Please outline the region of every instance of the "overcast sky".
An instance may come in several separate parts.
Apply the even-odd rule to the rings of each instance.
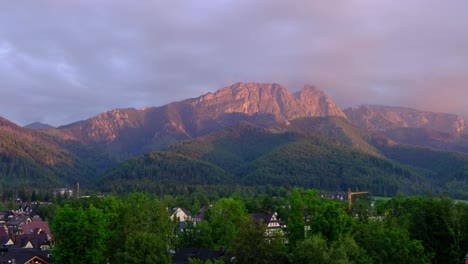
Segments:
[[[91,117],[101,112],[117,108],[158,106],[211,92],[236,82],[279,82],[293,92],[305,84],[312,84],[323,90],[342,107],[363,104],[380,104],[406,106],[420,109],[456,113],[468,117],[468,1],[464,0],[305,0],[301,1],[247,0],[196,0],[190,1],[134,0],[46,0],[38,1],[0,1],[0,115],[20,125],[38,121],[55,125],[62,125]]]

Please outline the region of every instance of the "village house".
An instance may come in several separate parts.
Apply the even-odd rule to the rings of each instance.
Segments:
[[[14,214],[10,211],[1,211],[0,214],[0,223],[4,223],[8,221],[10,215],[12,215]]]
[[[7,225],[9,233],[10,234],[22,234],[23,232],[22,230],[24,225],[33,221],[31,219],[29,216],[21,215],[17,215],[8,219]]]
[[[172,209],[170,214],[171,216],[171,220],[176,220],[180,222],[184,222],[191,221],[191,215],[189,211],[184,208],[180,207],[176,207]]]
[[[53,191],[53,195],[56,196],[61,195],[63,197],[72,197],[73,195],[73,190],[69,188],[57,188],[59,189],[54,189]]]
[[[51,255],[50,251],[43,251],[35,249],[27,249],[11,247],[4,247],[0,249],[1,252],[0,257],[0,263],[5,263],[28,264],[47,264],[52,263],[51,259]]]
[[[255,213],[251,214],[252,219],[257,223],[262,222],[266,225],[266,236],[280,235],[284,235],[284,231],[283,231],[286,227],[278,218],[276,213],[264,212],[266,213]]]
[[[170,213],[170,217],[172,221],[177,221],[179,225],[179,228],[180,232],[184,232],[187,226],[187,223],[191,221],[192,217],[189,211],[184,208],[180,207],[176,207],[172,209]]]
[[[52,235],[47,221],[43,221],[37,214],[39,204],[29,203],[19,203],[18,209],[10,211],[0,212],[0,222],[3,226],[0,227],[0,263],[34,263],[47,264],[51,263],[50,257],[51,241]]]
[[[194,223],[195,224],[199,222],[203,221],[205,212],[208,209],[212,207],[212,205],[206,205],[202,207],[197,213],[193,215],[192,220]]]

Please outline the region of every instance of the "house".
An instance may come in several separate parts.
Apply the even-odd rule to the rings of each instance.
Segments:
[[[194,223],[201,222],[203,220],[204,216],[206,210],[212,207],[212,205],[207,205],[203,206],[194,216],[193,214],[192,220]]]
[[[10,211],[1,211],[0,214],[0,223],[6,223],[4,222],[8,221],[10,215],[12,215],[14,214]]]
[[[25,224],[30,222],[32,221],[30,217],[29,216],[17,215],[10,218],[7,223],[9,234],[23,234],[22,229]]]
[[[189,211],[184,208],[180,207],[176,207],[172,209],[170,215],[171,213],[171,220],[177,220],[180,222],[186,222],[191,220],[191,215]]]
[[[63,197],[72,197],[73,195],[73,190],[69,188],[57,188],[59,189],[54,189],[53,192],[54,197],[59,195]]]
[[[267,212],[264,213],[255,213],[251,214],[252,219],[257,223],[262,222],[266,225],[266,236],[270,236],[274,234],[279,234],[283,235],[284,234],[283,229],[287,228],[282,224],[277,216],[277,213],[273,213]]]
[[[14,243],[10,236],[11,235],[6,234],[5,235],[1,235],[0,238],[0,248],[2,247],[14,245]]]
[[[23,263],[26,264],[47,264],[51,263],[50,259],[47,258],[43,259],[42,258],[38,256],[35,256],[25,262]]]
[[[38,212],[40,205],[40,203],[35,203],[22,203],[20,204],[18,209],[13,212],[18,215],[20,214],[23,215],[27,215],[31,217],[38,216]]]
[[[43,233],[39,234],[37,234],[25,235],[25,234],[13,236],[13,240],[14,244],[12,247],[21,248],[28,248],[35,249],[46,250],[51,247],[50,246],[50,239],[47,234]]]
[[[25,223],[22,227],[22,233],[28,235],[38,234],[45,233],[49,238],[52,237],[52,236],[49,225],[47,221],[43,221],[39,219],[34,218],[32,222]]]
[[[47,264],[51,263],[51,256],[50,252],[43,251],[35,249],[30,249],[14,248],[4,247],[0,249],[1,252],[0,257],[0,263],[5,263],[28,264]]]
[[[171,209],[171,216],[170,216],[172,221],[177,221],[178,223],[180,232],[184,232],[185,231],[187,227],[187,223],[191,221],[191,215],[189,211],[184,208],[178,207]]]

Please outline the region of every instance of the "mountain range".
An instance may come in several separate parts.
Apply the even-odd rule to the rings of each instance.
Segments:
[[[348,187],[371,189],[375,194],[392,195],[399,193],[441,192],[463,197],[468,173],[468,133],[464,119],[459,115],[430,112],[398,107],[367,105],[341,109],[322,91],[308,84],[293,94],[277,83],[237,83],[215,92],[158,107],[117,109],[102,113],[86,120],[55,128],[37,124],[22,128],[4,119],[0,121],[0,155],[2,159],[0,175],[3,188],[25,185],[35,188],[72,184],[76,181],[108,191],[115,191],[147,189],[153,191],[165,184],[206,184],[211,185],[222,184],[300,186],[332,190],[342,190]],[[20,179],[10,184],[11,176]]]

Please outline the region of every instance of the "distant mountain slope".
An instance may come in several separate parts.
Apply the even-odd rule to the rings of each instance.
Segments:
[[[56,128],[50,125],[38,122],[34,122],[34,123],[29,124],[25,126],[24,127],[24,128],[37,129],[51,129]]]
[[[363,106],[353,107],[344,110],[349,119],[355,124],[360,127],[375,130],[383,131],[396,128],[424,128],[459,135],[466,133],[466,124],[464,119],[460,116],[452,114],[438,113],[417,110],[408,108],[370,105]]]
[[[189,160],[193,166],[195,161],[202,162],[203,166],[215,168],[208,173],[212,182],[232,182],[243,185],[263,185],[270,184],[280,186],[300,186],[334,191],[345,190],[349,187],[369,190],[376,195],[393,195],[399,192],[410,194],[423,193],[430,190],[443,191],[445,182],[436,181],[431,177],[437,174],[431,168],[407,165],[373,154],[369,154],[337,140],[309,134],[292,132],[272,132],[267,129],[247,123],[243,123],[208,136],[173,144],[164,152],[153,153],[157,156],[165,155],[181,157],[184,168]],[[193,175],[197,170],[196,165],[191,172],[173,171],[180,166],[172,160],[158,159],[157,163],[144,156],[139,156],[123,163],[103,177],[101,181],[103,188],[123,183],[134,186],[140,181],[145,181],[145,190],[154,190],[161,187],[163,182],[156,180],[161,175],[165,175],[165,184],[182,185],[189,183],[197,183]],[[132,175],[143,176],[137,181],[132,181]]]
[[[74,153],[66,148],[66,143],[53,136],[41,131],[23,128],[5,119],[0,118],[0,181],[3,188],[16,188],[21,187],[48,188],[46,189],[61,187],[65,185],[73,185],[78,181],[85,183],[90,181],[97,175],[98,170],[85,160],[80,158]],[[91,152],[86,151],[82,153],[95,159],[96,155],[90,155]],[[74,146],[75,150],[80,147]]]
[[[203,161],[192,159],[186,156],[169,152],[155,152],[129,159],[107,173],[99,182],[102,190],[116,192],[125,193],[139,191],[160,191],[160,188],[167,188],[168,185],[175,185],[179,184],[186,185],[202,185],[233,184],[232,180],[225,171],[212,164]]]
[[[285,124],[279,124],[273,127],[274,130],[285,132],[294,132],[300,134],[320,136],[337,140],[342,143],[368,153],[376,155],[379,155],[379,151],[372,145],[381,139],[388,143],[389,139],[381,134],[372,132],[354,125],[347,119],[332,116],[330,117],[304,117],[295,119]]]
[[[189,139],[209,134],[242,121],[252,122],[265,127],[299,117],[316,116],[337,116],[346,118],[346,116],[325,93],[311,86],[304,86],[298,93],[290,94],[283,86],[273,83],[238,83],[231,86],[223,88],[214,93],[209,93],[200,97],[173,103],[160,107],[147,108],[142,110],[130,109],[118,109],[103,113],[86,121],[60,128],[60,130],[70,137],[86,143],[100,144],[108,147],[109,151],[122,159],[141,153],[155,150],[181,139]]]
[[[394,141],[399,143],[415,145],[446,150],[457,151],[468,153],[468,132],[465,120],[460,116],[452,114],[430,112],[400,107],[378,106],[360,106],[349,108],[344,110],[350,120],[356,125],[360,127],[375,131],[379,131],[383,133]]]
[[[437,131],[424,128],[396,128],[385,131],[385,135],[397,142],[404,144],[414,145],[419,146],[426,147],[443,150],[461,152],[468,153],[468,135],[454,135],[450,133]]]
[[[437,186],[441,186],[443,191],[447,195],[464,199],[468,199],[468,192],[466,191],[468,188],[468,155],[466,154],[430,149],[408,145],[398,145],[388,146],[380,146],[381,151],[388,157],[397,162],[415,167],[421,168],[427,171],[426,176],[432,180],[430,181],[434,186],[430,191],[432,192],[436,190]]]

